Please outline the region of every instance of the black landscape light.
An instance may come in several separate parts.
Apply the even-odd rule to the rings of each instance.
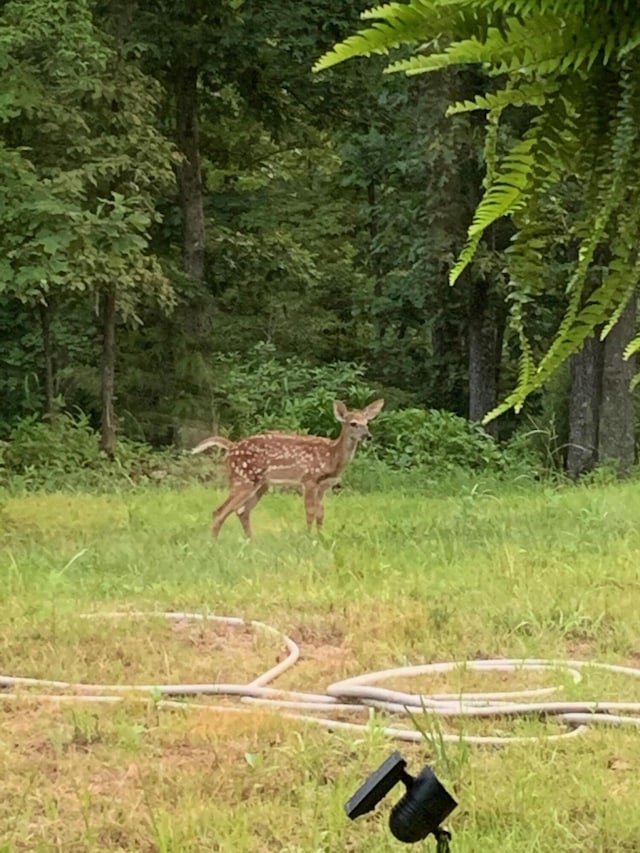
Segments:
[[[416,843],[433,833],[437,842],[437,853],[444,853],[449,850],[450,833],[440,825],[458,805],[429,767],[425,767],[415,778],[406,771],[406,762],[397,750],[370,776],[345,805],[345,811],[348,817],[353,820],[373,810],[398,782],[402,781],[406,787],[405,795],[394,805],[389,818],[389,826],[394,837],[405,843]]]

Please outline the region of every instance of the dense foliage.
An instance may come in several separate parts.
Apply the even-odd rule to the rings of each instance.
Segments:
[[[39,467],[69,475],[72,469],[107,467],[93,432],[112,458],[119,435],[119,464],[135,474],[134,457],[151,454],[150,448],[187,448],[201,434],[216,428],[232,436],[276,426],[333,434],[331,403],[336,396],[356,405],[383,394],[387,401],[378,448],[364,457],[395,467],[506,467],[501,450],[476,426],[517,385],[508,400],[546,429],[549,421],[561,425],[557,446],[570,442],[575,381],[532,393],[594,326],[614,327],[635,284],[631,241],[636,181],[626,180],[636,166],[634,12],[623,31],[615,7],[601,25],[595,5],[577,3],[568,17],[559,3],[415,1],[372,10],[373,27],[349,40],[367,3],[208,0],[182,5],[163,0],[5,0],[0,2],[0,437],[6,471],[25,475]],[[609,410],[623,409],[624,380],[611,382],[628,337],[604,357],[587,404],[596,411],[604,389],[621,387]],[[398,49],[395,67],[410,74],[382,75],[386,60],[380,57],[314,75],[312,65],[324,53],[323,65],[357,54]],[[486,429],[504,440],[530,423],[508,413]],[[611,437],[587,465],[610,458],[617,436],[604,414],[597,416],[599,435]],[[525,53],[513,47],[518,32],[531,36]],[[412,56],[411,48],[438,32],[440,37]],[[535,29],[541,16],[559,30]]]

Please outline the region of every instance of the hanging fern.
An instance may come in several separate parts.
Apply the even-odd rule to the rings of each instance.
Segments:
[[[635,245],[640,224],[640,183],[635,176],[640,174],[640,8],[635,0],[412,0],[375,7],[362,16],[371,24],[318,60],[316,71],[354,57],[389,52],[402,45],[414,45],[414,56],[390,63],[387,73],[421,74],[450,67],[475,66],[499,80],[497,90],[449,107],[448,114],[480,110],[487,111],[485,191],[468,230],[467,241],[451,271],[450,280],[453,284],[476,254],[486,229],[502,217],[512,217],[518,231],[506,256],[511,278],[509,303],[511,323],[520,340],[522,353],[517,387],[488,419],[512,407],[519,410],[527,396],[542,384],[595,330],[607,335],[620,316],[640,279],[640,263]],[[541,276],[546,248],[552,236],[545,232],[542,201],[552,187],[575,176],[583,190],[580,216],[570,235],[578,244],[578,257],[567,280],[565,314],[553,342],[537,366],[524,328],[525,305],[545,289]],[[502,112],[508,107],[529,107],[534,115],[522,137],[500,158],[497,143]],[[603,246],[609,246],[610,256],[597,287],[593,287],[595,257]],[[640,334],[627,346],[626,357],[640,350]]]
[[[572,116],[568,114],[561,97],[556,96],[547,111],[540,114],[522,140],[514,144],[502,161],[475,212],[473,221],[468,231],[468,240],[450,274],[450,283],[454,283],[474,257],[481,238],[488,227],[504,216],[512,216],[519,210],[525,207],[533,194],[544,190],[558,178],[559,164],[554,156],[552,144],[562,138],[575,140]]]
[[[465,14],[464,10],[456,8],[465,4],[450,3],[445,0],[415,0],[410,3],[392,3],[374,8],[363,13],[363,19],[375,20],[373,25],[348,38],[319,59],[312,69],[317,72],[356,56],[370,56],[374,54],[387,54],[391,50],[402,45],[434,40],[441,34],[456,31],[473,32],[473,28],[483,20],[483,16],[479,14]]]

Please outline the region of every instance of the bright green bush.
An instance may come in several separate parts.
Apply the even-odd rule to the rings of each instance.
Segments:
[[[426,467],[435,472],[440,471],[444,472],[459,467],[473,469],[500,467],[502,459],[502,449],[481,427],[471,424],[451,412],[411,408],[389,412],[383,412],[377,419],[372,429],[375,435],[375,447],[372,452],[380,459],[394,468]]]
[[[95,432],[90,426],[87,416],[83,414],[60,413],[44,422],[33,415],[21,419],[11,431],[2,456],[3,468],[16,473],[23,473],[33,468],[48,469],[64,473],[68,473],[97,464],[101,459]]]
[[[364,380],[364,368],[356,364],[341,362],[329,365],[316,366],[299,357],[277,358],[273,347],[261,342],[248,356],[222,355],[217,358],[220,370],[215,395],[220,422],[231,436],[243,436],[267,429],[287,429],[323,435],[336,435],[339,428],[333,413],[333,400],[342,399],[352,408],[364,406],[374,398],[376,391]]]
[[[122,439],[118,443],[116,460],[112,460],[99,451],[99,437],[84,414],[61,413],[43,423],[30,416],[19,421],[11,432],[9,441],[0,443],[0,485],[17,490],[41,489],[46,491],[85,489],[100,491],[133,487],[150,483],[163,484],[173,487],[196,481],[215,481],[220,479],[220,466],[214,456],[196,457],[171,449],[158,451],[143,443]]]

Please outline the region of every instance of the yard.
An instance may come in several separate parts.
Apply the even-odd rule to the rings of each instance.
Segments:
[[[255,540],[244,541],[238,521],[230,518],[216,543],[209,536],[210,511],[223,494],[200,486],[174,491],[150,488],[106,495],[60,494],[5,497],[0,506],[2,622],[0,626],[0,674],[98,683],[249,682],[283,655],[278,643],[247,630],[188,620],[83,618],[83,614],[116,611],[192,611],[261,620],[290,635],[301,647],[302,659],[273,686],[319,692],[346,676],[408,664],[496,657],[575,658],[640,666],[640,490],[628,483],[575,488],[538,485],[467,488],[427,496],[394,490],[364,494],[346,491],[328,497],[325,536],[307,536],[301,499],[293,494],[269,494],[254,513]],[[387,815],[402,790],[398,787],[374,813],[351,823],[343,813],[344,802],[387,755],[399,747],[414,774],[428,762],[460,803],[449,819],[455,853],[637,850],[640,846],[640,813],[637,802],[640,744],[638,730],[595,727],[572,739],[548,742],[543,735],[565,731],[558,723],[536,719],[423,722],[434,736],[431,742],[398,745],[380,732],[385,716],[372,715],[364,732],[331,732],[254,707],[244,714],[160,707],[156,696],[102,705],[27,699],[0,702],[0,851],[301,851],[387,851],[403,849],[387,829]],[[582,683],[570,685],[563,673],[480,674],[459,670],[449,675],[394,682],[409,691],[508,690],[548,683],[564,685],[563,697],[640,701],[640,680],[586,669]],[[438,732],[541,735],[538,741],[499,748],[441,741]],[[435,850],[433,838],[416,849]]]

